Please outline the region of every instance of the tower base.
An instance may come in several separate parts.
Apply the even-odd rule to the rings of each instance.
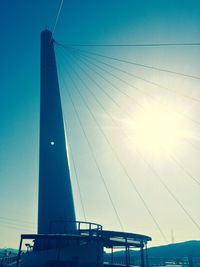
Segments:
[[[83,222],[76,222],[77,226],[77,232],[65,234],[31,234],[21,235],[20,245],[18,254],[17,267],[28,267],[83,267],[124,266],[131,266],[130,249],[135,248],[140,249],[141,254],[140,266],[144,267],[148,265],[147,253],[144,253],[143,249],[147,249],[147,242],[151,240],[151,238],[147,236],[138,234],[114,231],[107,231],[103,230],[101,225]],[[121,250],[125,249],[125,254],[124,262],[121,266],[117,261],[115,265],[114,253],[113,253],[116,248]],[[33,245],[25,243],[27,249],[27,253],[22,253],[23,245],[23,240],[32,240]],[[106,254],[104,250],[105,248],[107,252],[111,248],[111,252],[109,257],[105,257]]]

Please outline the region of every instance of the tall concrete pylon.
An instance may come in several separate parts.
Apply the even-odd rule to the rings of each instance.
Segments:
[[[41,89],[40,102],[40,139],[39,162],[39,189],[38,212],[38,234],[61,233],[66,233],[76,229],[75,223],[66,224],[62,221],[70,221],[75,222],[75,214],[69,167],[68,160],[66,139],[63,118],[60,95],[54,47],[54,42],[52,38],[52,34],[48,29],[41,32],[41,78],[40,85]]]
[[[126,266],[130,266],[130,255],[129,251],[130,247],[140,248],[141,258],[141,266],[144,267],[145,262],[143,249],[147,247],[147,242],[152,239],[147,236],[131,233],[103,230],[103,226],[95,223],[75,221],[75,214],[67,153],[65,133],[61,104],[54,48],[54,42],[50,31],[46,30],[41,33],[41,81],[40,114],[40,134],[39,175],[38,231],[38,234],[22,234],[20,240],[19,249],[16,266],[27,267],[67,266],[92,267],[104,267],[104,249],[112,248],[112,252],[110,266],[118,266],[113,263],[113,252],[115,249],[124,248],[124,255],[126,255]],[[26,241],[26,246],[30,249],[28,253],[22,253],[23,241]],[[110,259],[106,258],[106,262]]]

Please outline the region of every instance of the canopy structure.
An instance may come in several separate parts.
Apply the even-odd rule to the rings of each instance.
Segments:
[[[64,255],[63,251],[67,244],[73,247],[73,244],[77,244],[76,248],[85,246],[89,247],[93,246],[97,248],[95,258],[93,265],[88,266],[120,266],[114,263],[114,250],[117,249],[124,251],[125,258],[124,261],[125,266],[130,266],[131,262],[130,257],[130,249],[136,248],[140,249],[141,267],[148,266],[148,262],[147,251],[144,254],[144,249],[147,250],[147,241],[151,241],[151,238],[148,236],[132,233],[113,231],[103,230],[102,226],[98,224],[87,222],[76,221],[75,223],[77,227],[76,233],[62,234],[25,234],[21,235],[20,248],[19,246],[18,262],[19,263],[23,242],[27,240],[33,240],[33,245],[28,246],[27,255],[43,251],[52,253],[55,249],[60,256],[50,262],[55,264],[62,263],[66,261],[66,255]],[[111,249],[110,261],[109,264],[106,258],[102,257],[102,252],[106,249]],[[35,244],[42,240],[43,247],[41,246],[37,247]],[[71,264],[80,263],[78,266],[86,266],[81,264],[79,260]],[[62,222],[67,226],[73,222]],[[88,257],[92,257],[88,251]]]

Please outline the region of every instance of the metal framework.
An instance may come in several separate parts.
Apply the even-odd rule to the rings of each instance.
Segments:
[[[114,249],[119,249],[125,251],[125,265],[120,266],[130,266],[130,249],[135,248],[140,248],[141,267],[148,266],[147,243],[152,239],[148,236],[132,233],[113,231],[103,230],[102,225],[94,223],[88,222],[78,221],[74,222],[70,221],[57,221],[53,223],[59,222],[65,224],[67,228],[70,223],[76,224],[76,229],[77,229],[74,233],[64,234],[23,234],[20,241],[19,250],[17,261],[17,267],[19,266],[22,251],[23,241],[28,240],[33,240],[33,246],[29,245],[29,250],[27,250],[27,254],[35,251],[52,249],[52,246],[59,250],[66,245],[66,242],[70,242],[79,244],[84,243],[93,243],[97,244],[105,249],[111,249],[111,261],[108,263],[104,263],[104,266],[116,266],[114,263]],[[99,266],[99,258],[97,252],[96,258],[97,266]],[[43,246],[37,246],[37,243],[43,243]],[[58,257],[56,260],[58,262],[61,260]]]

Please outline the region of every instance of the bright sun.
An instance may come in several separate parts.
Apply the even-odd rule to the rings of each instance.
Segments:
[[[171,106],[165,107],[159,104],[152,103],[147,105],[147,103],[142,109],[135,113],[133,120],[129,125],[129,128],[131,125],[131,134],[140,149],[146,150],[152,154],[160,156],[164,153],[169,152],[176,152],[178,144],[185,138],[188,137],[188,130],[189,128],[188,121],[180,111],[175,107]]]

